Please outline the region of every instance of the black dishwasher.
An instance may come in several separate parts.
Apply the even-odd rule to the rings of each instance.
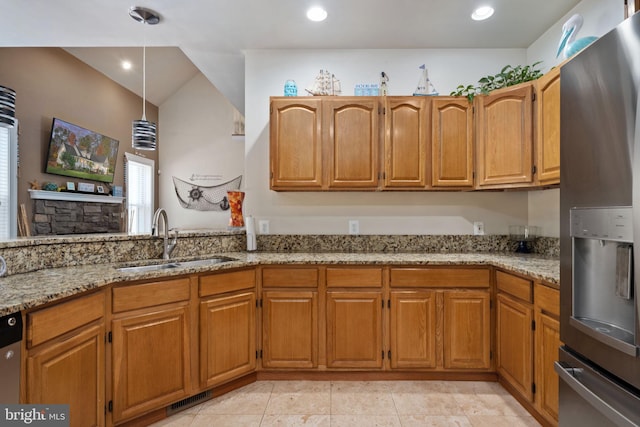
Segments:
[[[0,388],[0,403],[5,404],[15,404],[19,403],[20,389],[20,371],[22,331],[23,329],[21,313],[18,312],[0,317],[0,377],[2,380],[2,385]]]

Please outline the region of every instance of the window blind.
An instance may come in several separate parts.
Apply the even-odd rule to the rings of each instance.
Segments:
[[[128,153],[125,153],[126,161],[125,177],[126,185],[126,194],[128,218],[128,232],[134,234],[142,234],[151,233],[154,201],[153,199],[154,191],[154,184],[153,177],[155,161]]]
[[[7,239],[16,237],[17,225],[17,165],[17,134],[16,130],[17,126],[11,128],[0,126],[0,239]]]

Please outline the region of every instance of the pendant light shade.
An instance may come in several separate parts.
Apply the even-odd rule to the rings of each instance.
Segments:
[[[156,150],[156,124],[143,119],[144,120],[134,120],[132,126],[132,140],[133,148],[141,150]]]
[[[143,46],[143,110],[141,120],[134,120],[132,124],[132,148],[140,150],[155,150],[157,145],[157,124],[146,120],[146,46]],[[144,24],[153,25],[157,24],[160,20],[159,15],[155,12],[149,9],[138,7],[132,7],[129,11],[129,15],[136,21]]]
[[[9,88],[0,85],[0,125],[7,127],[14,127],[16,123],[15,112],[16,92]]]

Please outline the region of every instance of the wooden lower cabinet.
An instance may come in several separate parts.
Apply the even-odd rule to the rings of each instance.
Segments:
[[[390,328],[391,368],[398,369],[433,368],[453,370],[486,370],[491,368],[490,291],[478,290],[471,291],[461,290],[457,291],[443,290],[420,290],[418,291],[392,291],[390,301]]]
[[[35,404],[68,404],[70,409],[70,426],[74,427],[101,426],[105,425],[105,292],[101,291],[28,313],[26,317],[26,331],[25,378],[24,403]]]
[[[444,356],[443,360],[445,369],[491,369],[491,339],[490,292],[486,291],[444,291],[444,320],[443,324]]]
[[[391,368],[436,368],[436,291],[392,291],[390,295],[391,306],[390,311],[390,334]]]
[[[552,424],[557,424],[558,417],[559,378],[554,369],[554,362],[558,360],[558,350],[561,344],[559,318],[560,311],[559,302],[559,291],[543,285],[536,282],[534,289],[535,311],[535,356],[536,408],[543,417]]]
[[[200,376],[201,386],[207,388],[220,384],[231,379],[253,371],[256,365],[255,345],[256,305],[255,292],[245,292],[235,295],[214,297],[200,303]]]
[[[499,374],[506,379],[515,390],[528,400],[533,401],[533,333],[532,329],[533,311],[531,306],[503,294],[498,294],[497,301],[496,339],[497,345],[497,369]]]
[[[382,321],[382,291],[328,291],[327,296],[326,318],[327,348],[327,367],[334,368],[360,368],[379,369],[383,368]]]
[[[155,307],[147,312],[125,315],[112,321],[113,342],[112,346],[113,394],[113,418],[116,423],[122,420],[129,419],[186,397],[190,390],[190,320],[188,304],[184,303],[160,307]]]
[[[285,291],[263,291],[263,335],[262,339],[263,347],[262,365],[266,368],[315,368],[318,364],[318,292],[314,290],[289,290]]]
[[[104,322],[100,323],[86,328],[67,339],[49,344],[44,344],[40,348],[29,353],[26,359],[27,391],[26,403],[41,404],[70,404],[70,427],[104,426],[105,409],[104,390],[105,367],[104,363],[105,351],[105,331]]]
[[[544,417],[552,423],[557,422],[558,418],[558,394],[558,377],[553,367],[554,362],[558,360],[558,350],[560,346],[560,333],[559,322],[552,317],[541,313],[536,313],[536,365],[537,369],[536,374],[536,398],[537,408]]]

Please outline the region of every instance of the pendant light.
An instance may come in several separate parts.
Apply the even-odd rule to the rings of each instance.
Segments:
[[[15,110],[16,92],[8,87],[0,86],[0,126],[10,127],[14,127],[16,123],[15,116]]]
[[[146,41],[143,47],[143,111],[141,120],[134,120],[132,126],[132,145],[134,149],[143,150],[156,150],[156,132],[157,128],[155,123],[147,121],[146,116]],[[140,7],[132,7],[128,14],[136,21],[144,24],[153,25],[159,23],[160,19],[158,14],[152,10]]]

